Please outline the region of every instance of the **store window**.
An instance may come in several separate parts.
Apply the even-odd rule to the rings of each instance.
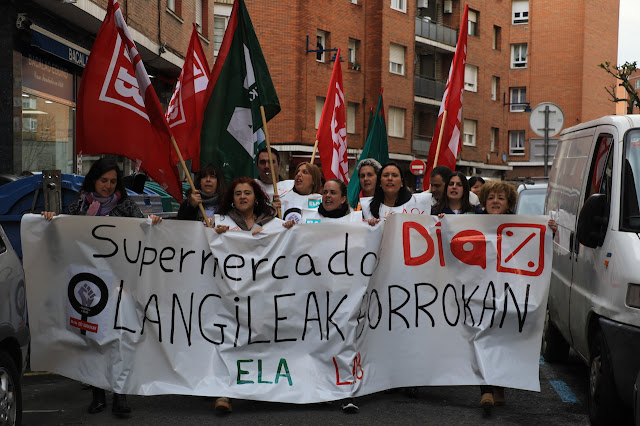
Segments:
[[[74,159],[74,120],[75,110],[73,82],[73,75],[64,68],[39,58],[22,56],[22,105],[20,118],[21,123],[22,137],[21,149],[22,171],[40,172],[46,169],[55,169],[60,170],[64,173],[73,173],[75,164]]]

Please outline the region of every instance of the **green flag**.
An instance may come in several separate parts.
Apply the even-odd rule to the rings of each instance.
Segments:
[[[264,107],[267,122],[280,111],[280,104],[268,70],[267,65],[243,0],[235,0],[231,15],[207,89],[209,96],[202,123],[200,165],[204,166],[210,162],[222,167],[227,181],[240,176],[256,177],[257,173],[254,159],[257,152],[265,142],[260,106]]]
[[[366,143],[358,160],[358,164],[362,160],[368,158],[373,158],[383,165],[389,161],[388,145],[387,138],[387,131],[385,122],[382,92],[381,92],[375,114],[370,118],[369,127]],[[361,189],[356,167],[349,181],[348,188],[348,199],[351,206],[355,208],[357,206]]]

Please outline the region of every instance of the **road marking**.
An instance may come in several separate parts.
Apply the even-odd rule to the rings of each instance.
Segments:
[[[578,399],[570,389],[568,385],[564,381],[558,380],[549,380],[550,383],[562,400],[563,402],[570,403],[580,403],[579,399]]]

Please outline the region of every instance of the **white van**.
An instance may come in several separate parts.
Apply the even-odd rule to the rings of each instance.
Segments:
[[[566,359],[570,346],[589,364],[589,415],[593,424],[609,424],[619,415],[630,415],[635,398],[634,389],[639,378],[640,360],[640,115],[606,117],[566,129],[562,132],[551,171],[545,209],[559,223],[553,246],[553,264],[548,305],[548,317],[543,340],[542,354],[548,362]]]

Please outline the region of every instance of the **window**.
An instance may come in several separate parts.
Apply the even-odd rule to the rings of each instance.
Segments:
[[[478,36],[478,18],[479,12],[475,11],[476,10],[469,9],[468,12],[468,35],[474,36]]]
[[[490,132],[490,149],[491,153],[496,151],[496,146],[498,146],[499,130],[498,128],[491,127]]]
[[[390,72],[395,74],[404,75],[405,52],[405,48],[406,47],[392,43],[390,45]]]
[[[358,40],[349,38],[348,51],[348,57],[349,67],[356,70],[360,69],[360,64],[358,60],[358,54],[360,46],[360,41]]]
[[[214,56],[217,56],[217,53],[220,49],[227,23],[227,17],[223,16],[219,16],[215,15],[214,18]]]
[[[494,25],[493,30],[493,37],[492,46],[493,50],[501,50],[501,27],[497,26]]]
[[[389,107],[389,123],[388,136],[394,137],[403,138],[404,136],[405,109],[394,107]]]
[[[477,92],[477,81],[478,67],[471,65],[465,65],[465,72],[464,89],[473,92]]]
[[[167,0],[167,9],[168,9],[176,14],[176,15],[181,16],[182,14],[182,0]]]
[[[195,5],[196,3],[196,26],[200,34],[201,34],[205,37],[208,37],[208,0],[196,0]]]
[[[347,134],[356,134],[356,123],[357,107],[357,103],[347,102],[347,114],[346,118],[347,126]]]
[[[523,24],[528,23],[529,19],[529,0],[512,0],[512,24]]]
[[[316,61],[324,63],[325,61],[325,52],[322,50],[326,49],[327,44],[328,40],[328,33],[321,30],[317,30],[317,39],[316,48],[319,52],[316,52]]]
[[[315,128],[318,129],[325,101],[326,97],[316,97],[315,118]]]
[[[524,112],[526,107],[526,87],[517,87],[515,88],[510,88],[510,112]]]
[[[640,89],[640,79],[638,80],[636,80],[635,83],[635,89]]]
[[[509,131],[509,151],[510,155],[524,155],[525,153],[524,141],[525,137],[525,130],[519,130],[517,131]]]
[[[407,13],[406,12],[406,0],[391,0],[391,8],[395,10],[396,10]]]
[[[203,10],[202,8],[203,4],[203,0],[195,0],[196,17],[195,20],[196,26],[199,32],[202,34],[203,14]]]
[[[476,146],[476,135],[477,121],[475,120],[464,119],[463,130],[464,133],[463,138],[463,145],[472,146]]]
[[[515,44],[511,45],[511,68],[527,68],[527,43],[522,44]]]
[[[498,95],[500,92],[500,77],[494,76],[492,76],[491,96],[491,100],[495,101],[498,99]]]
[[[349,1],[353,4],[358,4],[358,0],[351,0]]]

